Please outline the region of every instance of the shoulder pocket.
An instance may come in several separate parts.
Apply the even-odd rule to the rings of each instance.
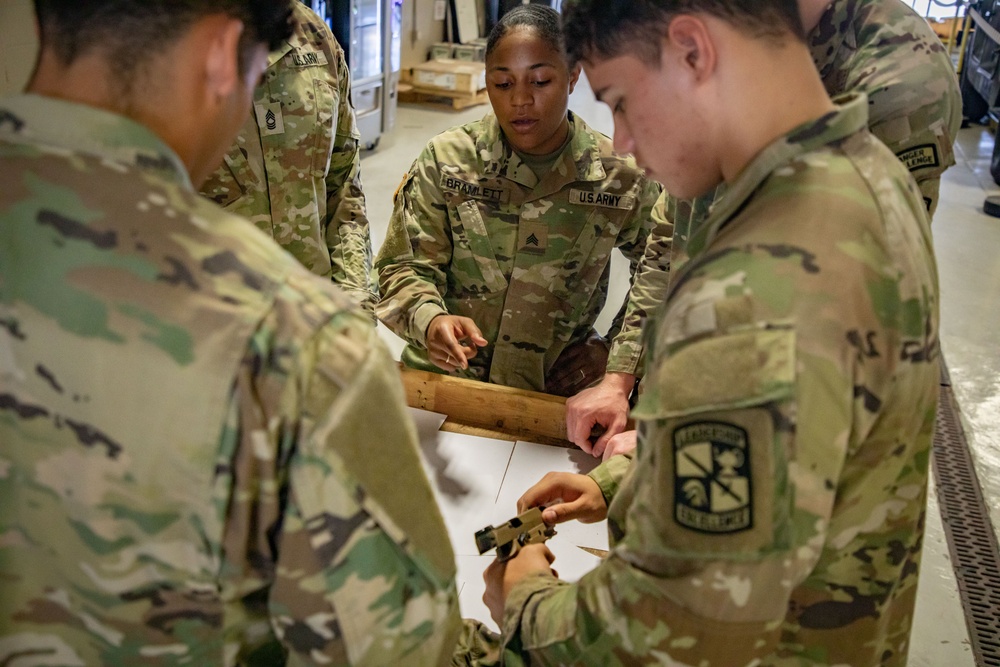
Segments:
[[[331,84],[319,77],[314,80],[315,120],[313,128],[313,137],[314,147],[312,169],[315,177],[320,178],[325,176],[329,167],[337,124],[338,106],[338,94]]]
[[[707,410],[741,408],[789,398],[794,391],[795,369],[795,334],[793,329],[748,330],[701,339],[673,351],[666,359],[655,364],[643,382],[644,390],[632,415],[640,419],[656,419],[678,417]]]
[[[792,541],[791,510],[794,498],[789,479],[789,459],[795,443],[795,332],[791,328],[746,330],[700,339],[682,346],[650,369],[640,401],[633,413],[641,427],[638,477],[647,477],[637,488],[636,506],[657,507],[663,514],[656,535],[637,538],[643,552],[677,558],[727,558],[746,561],[789,546]]]

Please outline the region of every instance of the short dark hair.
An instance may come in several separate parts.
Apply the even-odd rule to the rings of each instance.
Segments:
[[[563,4],[563,29],[571,63],[596,56],[605,59],[631,53],[650,64],[658,64],[660,56],[660,41],[673,18],[682,14],[706,13],[721,18],[740,29],[760,37],[781,39],[790,34],[802,42],[806,39],[797,0],[565,0]]]
[[[299,0],[34,0],[43,48],[51,49],[63,65],[69,65],[82,55],[101,50],[115,63],[115,74],[127,90],[136,69],[150,57],[161,51],[176,39],[199,18],[213,14],[225,14],[242,21],[245,27],[240,42],[240,69],[245,72],[249,50],[256,44],[265,43],[271,51],[290,37],[294,28],[291,3]]]
[[[513,29],[519,27],[528,27],[534,29],[541,39],[552,44],[561,53],[566,54],[566,43],[558,12],[550,7],[542,4],[529,4],[516,6],[501,17],[499,21],[495,24],[488,37],[486,51],[487,57],[491,54],[500,40]]]

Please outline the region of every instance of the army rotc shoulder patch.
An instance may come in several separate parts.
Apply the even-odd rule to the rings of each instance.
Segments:
[[[723,422],[707,421],[688,424],[677,428],[673,434],[674,476],[674,518],[678,524],[694,531],[710,534],[731,534],[753,528],[753,512],[750,461],[750,443],[745,429]]]

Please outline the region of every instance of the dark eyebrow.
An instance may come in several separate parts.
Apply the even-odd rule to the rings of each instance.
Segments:
[[[599,90],[592,91],[594,94],[597,101],[604,103],[603,95],[607,89],[606,87]]]
[[[528,70],[534,70],[546,67],[556,68],[557,66],[555,64],[542,62],[544,63],[537,63],[530,66]],[[496,66],[490,69],[490,71],[510,71],[510,68],[506,67]]]

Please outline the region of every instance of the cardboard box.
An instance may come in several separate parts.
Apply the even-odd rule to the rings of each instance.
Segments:
[[[426,90],[438,90],[462,94],[474,95],[480,90],[485,88],[485,67],[483,63],[473,62],[466,62],[449,59],[429,61],[413,68],[412,82],[415,87]]]
[[[430,49],[430,60],[449,59],[454,58],[454,44],[446,42],[433,43]]]
[[[459,61],[474,62],[484,62],[485,51],[485,47],[474,43],[462,44],[455,45],[454,54],[454,59]]]

